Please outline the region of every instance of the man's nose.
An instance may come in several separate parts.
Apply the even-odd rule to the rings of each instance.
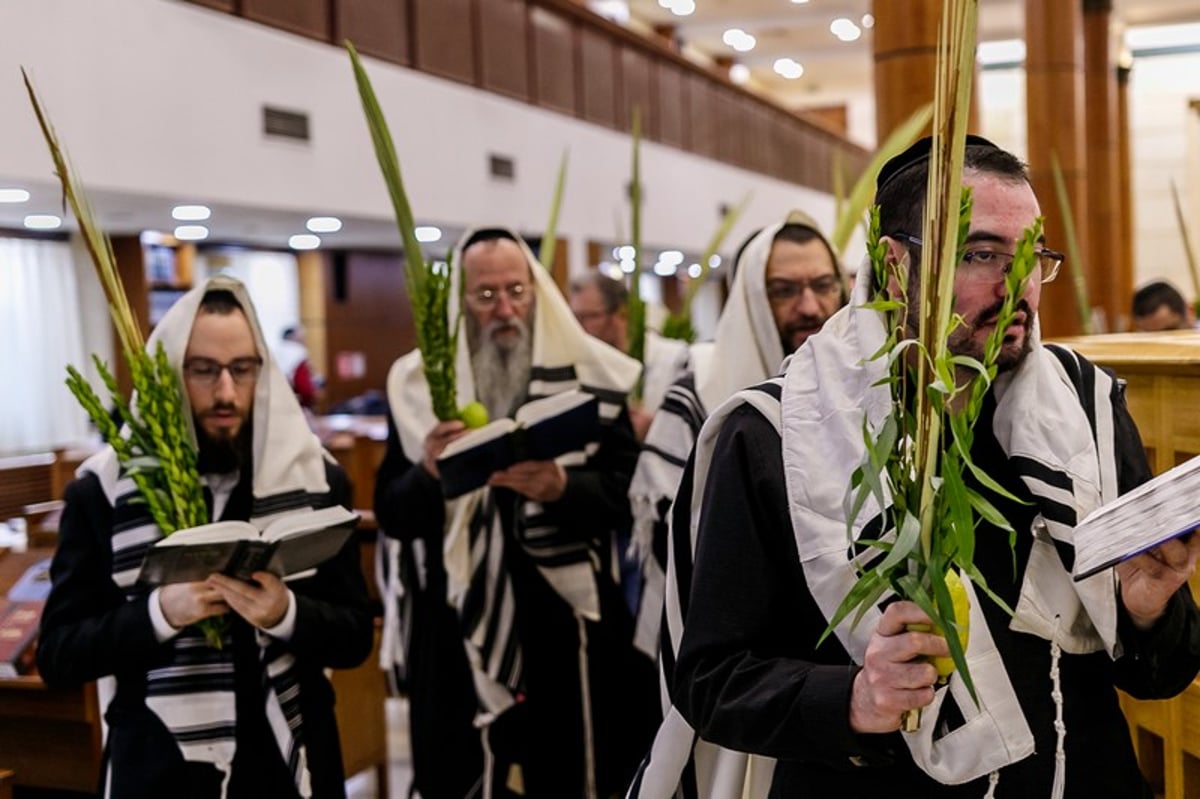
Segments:
[[[513,317],[516,311],[515,306],[507,292],[502,291],[498,293],[493,313],[498,319],[508,319]]]
[[[236,385],[229,368],[226,367],[221,369],[214,387],[214,394],[217,399],[222,400],[231,400],[236,398]]]
[[[805,286],[801,291],[797,299],[797,307],[799,311],[805,315],[812,316],[819,315],[821,311],[816,292],[810,286]]]

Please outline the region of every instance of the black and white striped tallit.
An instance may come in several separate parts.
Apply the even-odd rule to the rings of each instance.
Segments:
[[[714,341],[693,345],[691,355],[692,373],[675,382],[665,394],[662,406],[650,425],[630,486],[629,495],[634,523],[633,546],[643,565],[643,592],[637,615],[635,645],[653,658],[657,656],[665,585],[665,542],[654,538],[664,536],[664,522],[670,523],[667,510],[674,499],[685,464],[706,416],[735,392],[775,374],[785,355],[766,294],[765,275],[773,240],[784,223],[779,223],[760,231],[741,254],[731,288],[716,329]]]
[[[1110,377],[1069,351],[1041,346],[1035,322],[1032,351],[1016,369],[998,378],[993,433],[1035,499],[1038,511],[1029,530],[1017,531],[1034,539],[1011,628],[1047,639],[1048,648],[1078,654],[1105,650],[1114,658],[1121,654],[1116,634],[1116,584],[1112,570],[1076,584],[1071,578],[1073,527],[1077,519],[1117,495]],[[789,509],[808,588],[828,619],[856,579],[846,545],[847,485],[864,455],[862,420],[876,425],[887,411],[888,389],[878,385],[884,363],[869,360],[884,340],[879,315],[860,307],[870,280],[860,275],[858,296],[790,359],[783,378],[736,396],[711,415],[697,443],[691,522],[691,553],[703,509],[701,501],[713,447],[725,418],[734,408],[750,403],[780,431]],[[966,656],[981,700],[977,708],[956,673],[925,712],[934,717],[953,702],[965,723],[951,735],[933,741],[936,724],[923,724],[917,733],[903,736],[916,764],[934,779],[956,785],[990,774],[1002,780],[1003,767],[1031,755],[1035,743],[985,620],[969,581],[964,581],[971,599],[971,632]],[[673,708],[629,796],[667,799],[678,787],[685,797],[767,797],[772,761],[701,743]],[[859,664],[881,612],[870,611],[853,631],[847,621],[834,630],[843,646]],[[694,746],[696,764],[706,757],[711,764],[702,770],[681,759],[688,745]],[[877,517],[879,507],[865,507],[858,519]],[[1060,756],[1056,781],[1061,787],[1066,767]],[[674,596],[678,608],[687,597]]]
[[[256,388],[253,411],[253,498],[250,523],[260,529],[277,517],[317,506],[328,493],[324,450],[309,428],[287,380],[272,361],[248,294],[241,282],[219,275],[184,295],[163,318],[146,346],[154,349],[161,340],[171,364],[180,371],[192,324],[205,291],[217,289],[231,290],[243,307],[264,362]],[[223,773],[222,796],[227,788],[235,751],[236,709],[232,640],[219,650],[206,645],[203,633],[188,627],[165,644],[174,652],[169,666],[147,672],[147,705],[171,731],[185,759],[211,763]],[[133,481],[121,473],[114,451],[107,447],[81,465],[79,473],[94,473],[113,509],[113,579],[130,601],[145,600],[146,590],[135,583],[145,550],[163,536],[139,501]],[[268,723],[301,797],[311,796],[294,659],[283,644],[261,632],[257,632]],[[192,415],[185,391],[181,394],[186,416]]]
[[[512,583],[504,564],[504,548],[509,545],[489,488],[482,488],[447,503],[443,553],[448,581],[448,602],[457,609],[465,628],[465,645],[480,705],[480,725],[512,706],[521,683],[522,658],[513,629],[514,612]],[[536,298],[533,325],[532,363],[527,402],[576,388],[592,393],[600,400],[601,424],[611,424],[619,415],[642,367],[634,360],[583,332],[548,272],[537,261],[524,243],[515,234],[530,265]],[[536,564],[539,572],[581,620],[599,620],[600,608],[594,552],[597,542],[580,541],[549,522],[540,503],[526,499],[521,505],[515,521],[514,539]],[[396,361],[388,378],[388,396],[403,453],[413,464],[422,461],[424,436],[436,424],[418,350]],[[476,399],[465,329],[460,329],[456,368],[459,407]],[[404,636],[396,630],[403,614],[403,604],[390,595],[385,602],[385,626],[395,642]],[[563,466],[582,466],[599,446],[598,441],[558,459]],[[455,286],[461,258],[461,243],[453,256]],[[449,310],[451,320],[458,317],[458,305],[455,297]],[[394,552],[400,542],[388,542]]]
[[[814,220],[795,211],[785,221],[762,229],[741,253],[728,299],[718,323],[714,341],[692,346],[693,373],[676,382],[668,391],[646,437],[629,492],[634,522],[634,545],[641,553],[643,565],[643,594],[636,621],[635,644],[659,663],[659,685],[664,721],[631,789],[630,797],[672,797],[677,785],[684,797],[737,795],[743,782],[769,781],[770,762],[734,753],[700,739],[671,702],[670,688],[682,633],[694,551],[694,537],[674,534],[671,510],[688,457],[699,439],[706,417],[738,391],[761,382],[777,372],[785,354],[766,293],[766,271],[775,236],[786,223],[802,223],[821,233]]]

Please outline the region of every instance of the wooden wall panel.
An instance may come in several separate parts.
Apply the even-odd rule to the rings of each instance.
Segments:
[[[575,26],[566,18],[537,6],[529,8],[529,22],[531,31],[534,68],[534,99],[538,105],[572,115],[578,114],[577,73],[575,55]]]
[[[236,11],[235,0],[188,0],[189,2],[217,10],[231,13]]]
[[[551,108],[565,114],[577,115],[580,106],[576,90],[577,76],[575,60],[575,25],[565,18],[538,6],[529,6],[529,35],[533,37],[534,101],[544,108]]]
[[[642,134],[646,138],[655,140],[659,139],[657,117],[657,105],[655,99],[654,64],[643,52],[624,46],[619,49],[621,88],[617,117],[619,127],[624,130],[632,130],[632,109],[636,106],[640,109]]]
[[[347,39],[353,42],[359,52],[404,65],[411,64],[412,56],[409,38],[408,0],[336,0],[333,43],[340,45]]]
[[[685,112],[684,76],[680,68],[663,61],[657,67],[657,104],[658,138],[662,143],[683,149],[687,147]]]
[[[746,127],[742,133],[744,154],[747,168],[761,172],[765,174],[770,174],[772,156],[768,134],[768,110],[759,103],[751,103],[746,105]]]
[[[724,87],[717,86],[716,90],[717,102],[718,159],[739,166],[743,165],[740,131],[742,126],[740,97]]]
[[[395,359],[415,346],[415,333],[404,283],[402,257],[393,254],[351,252],[333,254],[325,284],[327,288],[326,337],[330,363],[325,393],[325,406],[329,407],[361,394],[368,389],[384,389],[388,371]],[[339,374],[339,359],[352,362],[360,356],[365,367],[361,376],[348,377]]]
[[[715,159],[718,155],[716,108],[716,93],[710,81],[701,76],[693,74],[686,78],[688,119],[690,149],[697,154]]]
[[[331,18],[328,0],[241,0],[241,14],[248,19],[278,27],[297,34],[327,42],[331,40]]]
[[[479,53],[482,87],[520,100],[530,100],[530,79],[527,14],[525,0],[479,0]]]
[[[474,3],[470,0],[412,0],[413,5],[415,65],[420,69],[442,77],[473,84],[476,77],[475,56],[478,50],[474,20]]]
[[[616,94],[614,90],[616,76],[614,43],[609,35],[581,28],[579,37],[580,79],[582,98],[582,115],[585,120],[610,127],[616,127]]]

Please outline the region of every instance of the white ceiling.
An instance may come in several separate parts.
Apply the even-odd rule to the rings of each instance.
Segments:
[[[873,0],[813,0],[800,4],[785,0],[695,0],[696,12],[688,17],[676,17],[654,0],[628,0],[633,16],[645,25],[674,24],[678,38],[688,46],[709,55],[738,55],[720,40],[726,28],[739,27],[758,38],[756,49],[738,58],[753,69],[754,85],[788,107],[809,104],[819,92],[822,104],[834,97],[869,94],[872,68],[871,29],[855,42],[843,43],[829,32],[829,22],[842,15],[858,21],[871,10]],[[276,248],[284,246],[290,234],[303,232],[307,213],[225,205],[213,207],[209,242],[237,243]],[[101,225],[112,234],[127,234],[146,230],[171,231],[175,224],[169,210],[179,202],[204,202],[203,197],[134,195],[115,191],[93,191],[91,200]],[[1115,0],[1115,17],[1130,25],[1200,22],[1200,3],[1195,0]],[[385,220],[343,218],[344,228],[328,242],[342,248],[399,248],[399,239],[394,224]],[[1023,0],[981,0],[980,40],[1020,38],[1023,26]],[[0,205],[0,228],[21,229],[26,214],[61,207],[57,184],[49,177],[39,184],[20,183],[34,195],[29,203]],[[775,58],[789,56],[804,64],[805,74],[795,82],[775,75],[772,68]],[[449,230],[441,243],[429,247],[437,253],[454,240]],[[0,174],[0,189],[10,185]],[[1047,2],[1077,2],[1081,0],[1043,0]],[[904,2],[908,0],[874,0],[878,2]]]
[[[695,0],[695,11],[687,16],[676,16],[656,0],[627,0],[633,19],[648,26],[673,25],[679,42],[708,56],[728,56],[752,69],[752,86],[788,107],[831,103],[841,94],[861,94],[873,79],[872,40],[875,31],[867,28],[856,42],[842,42],[830,32],[830,22],[842,16],[859,24],[877,2],[901,3],[909,0]],[[1200,3],[1195,0],[1115,0],[1113,19],[1128,26],[1200,22]],[[979,40],[988,41],[1023,38],[1024,0],[980,0]],[[721,40],[726,29],[739,28],[757,38],[757,44],[750,52],[738,53]],[[777,75],[772,68],[776,58],[789,57],[803,64],[804,74],[794,81]],[[1042,2],[1078,2],[1082,0],[1038,0]]]

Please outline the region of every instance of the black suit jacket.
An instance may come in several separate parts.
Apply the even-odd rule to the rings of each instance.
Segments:
[[[146,671],[170,663],[171,649],[156,640],[149,614],[148,593],[130,602],[112,579],[112,510],[95,475],[86,475],[67,486],[58,547],[51,568],[53,586],[42,617],[37,666],[48,684],[75,685],[109,675],[117,677],[117,691],[105,714],[110,727],[107,748],[113,799],[128,797],[219,797],[221,776],[210,764],[186,762],[162,721],[145,706]],[[314,797],[344,797],[344,780],[331,687],[322,669],[356,667],[370,652],[374,624],[354,538],[336,557],[323,564],[312,577],[287,583],[296,596],[296,623],[289,647],[297,662],[305,743]],[[232,613],[237,711],[237,749],[228,796],[288,796],[293,790],[291,776],[266,723],[264,690],[253,628]],[[248,475],[235,489],[221,518],[248,520],[252,501]],[[350,493],[347,479],[339,467],[327,464],[328,504],[348,505]]]

